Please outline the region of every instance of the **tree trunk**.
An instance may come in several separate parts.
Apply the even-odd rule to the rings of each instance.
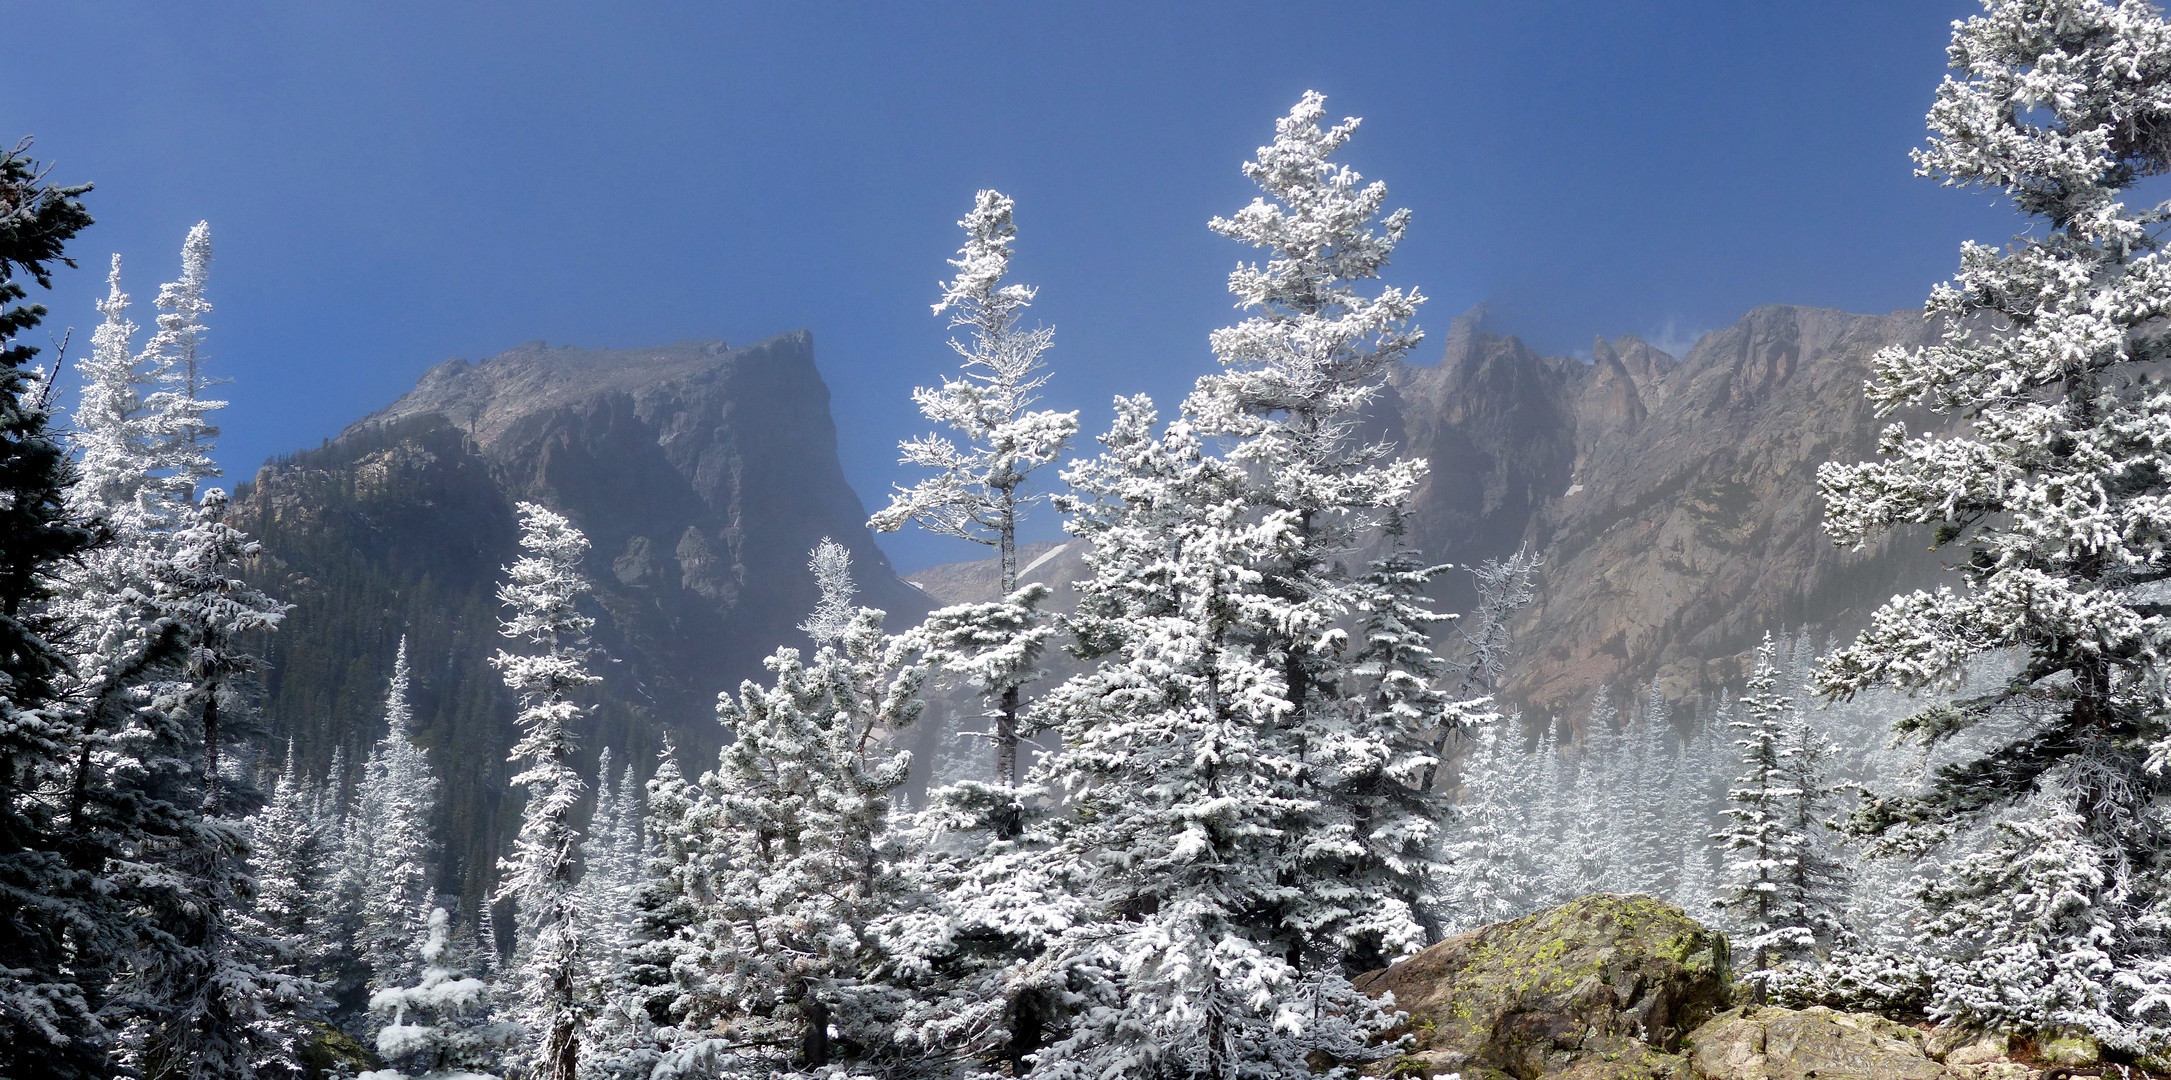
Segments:
[[[804,1064],[810,1068],[826,1066],[830,1063],[831,1049],[829,1037],[830,1015],[828,1007],[811,988],[805,988],[799,1005],[805,1020],[801,1049]]]

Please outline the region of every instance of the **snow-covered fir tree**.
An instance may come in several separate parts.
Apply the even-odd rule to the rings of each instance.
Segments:
[[[1391,549],[1352,584],[1349,595],[1362,619],[1363,643],[1355,650],[1340,689],[1348,698],[1343,741],[1363,748],[1339,765],[1337,800],[1350,815],[1350,835],[1357,853],[1337,887],[1345,894],[1335,901],[1361,913],[1343,929],[1339,946],[1350,966],[1359,969],[1382,967],[1408,948],[1407,932],[1413,923],[1423,931],[1425,944],[1440,939],[1444,915],[1431,907],[1442,886],[1441,825],[1447,814],[1432,786],[1439,762],[1435,740],[1502,722],[1487,696],[1470,697],[1471,681],[1455,694],[1440,687],[1449,665],[1432,650],[1430,630],[1453,619],[1432,610],[1423,591],[1448,565],[1431,565],[1405,546],[1406,526],[1399,507],[1390,507],[1383,530]],[[1495,639],[1484,660],[1474,660],[1470,670],[1494,674],[1505,645]]]
[[[1542,848],[1526,820],[1533,813],[1530,797],[1540,759],[1517,745],[1512,731],[1503,732],[1503,725],[1486,725],[1477,731],[1460,760],[1464,779],[1444,847],[1447,865],[1437,902],[1442,917],[1441,936],[1447,936],[1528,913],[1543,883],[1536,861]]]
[[[2171,29],[2150,5],[2089,0],[1991,0],[1984,14],[1954,26],[1948,76],[1929,115],[1932,137],[1915,158],[1925,176],[2007,196],[2033,226],[2002,249],[1965,244],[1955,280],[1934,290],[1926,310],[1948,327],[1939,345],[1885,350],[1873,360],[1868,395],[1880,413],[1921,406],[1963,421],[1916,434],[1892,424],[1871,463],[1826,465],[1819,473],[1828,530],[1841,545],[1866,546],[1897,527],[1933,525],[1938,544],[1962,545],[1961,586],[1895,596],[1874,614],[1869,630],[1822,662],[1818,686],[1841,697],[1876,687],[1951,689],[1974,656],[2009,649],[2021,658],[2010,679],[1907,717],[1899,730],[1938,746],[1968,732],[1981,749],[1935,771],[1922,790],[1873,800],[1857,822],[1889,851],[1915,852],[2023,806],[2023,823],[2060,847],[2059,916],[2035,921],[2014,914],[2047,894],[2023,843],[2003,870],[1966,861],[1926,896],[1943,930],[1921,944],[1947,961],[1930,1005],[1934,1014],[1990,1025],[2074,1027],[2125,1053],[2171,1048],[2171,931],[2163,768],[2171,758],[2171,688],[2161,670],[2171,627],[2153,584],[2171,576],[2161,505],[2171,482],[2171,389],[2147,373],[2171,352],[2156,323],[2171,298],[2159,227],[2167,209],[2129,207],[2128,193],[2171,167]],[[2006,982],[2021,951],[2060,977]]]
[[[1746,933],[1747,971],[1762,995],[1762,978],[1779,961],[1807,950],[1814,937],[1794,919],[1781,889],[1792,879],[1808,839],[1794,830],[1792,808],[1797,792],[1789,787],[1785,759],[1793,752],[1786,739],[1792,701],[1780,692],[1772,638],[1768,633],[1760,646],[1741,704],[1743,712],[1730,724],[1737,732],[1743,770],[1730,794],[1729,827],[1716,837],[1728,852],[1727,885],[1723,901]]]
[[[1270,722],[1273,756],[1295,765],[1275,786],[1294,809],[1282,823],[1285,891],[1276,918],[1307,968],[1394,955],[1424,942],[1414,913],[1382,913],[1374,898],[1424,894],[1425,860],[1380,860],[1381,841],[1425,827],[1422,810],[1368,818],[1363,810],[1383,774],[1399,775],[1431,755],[1404,735],[1351,724],[1352,662],[1343,621],[1362,601],[1343,559],[1364,535],[1408,500],[1426,465],[1355,437],[1361,410],[1379,394],[1386,371],[1423,336],[1409,323],[1422,296],[1387,286],[1368,294],[1406,228],[1408,211],[1381,214],[1387,189],[1330,160],[1357,129],[1356,119],[1323,129],[1324,98],[1309,92],[1276,126],[1276,138],[1243,167],[1262,194],[1232,217],[1213,220],[1215,232],[1267,253],[1265,262],[1239,264],[1228,280],[1245,319],[1210,336],[1221,370],[1202,377],[1184,405],[1184,417],[1203,436],[1228,445],[1227,458],[1243,469],[1242,524],[1262,530],[1246,543],[1255,580],[1236,582],[1249,616],[1230,641],[1276,671],[1277,718]],[[1443,715],[1398,719],[1427,732],[1460,720]],[[1359,875],[1386,875],[1364,896],[1348,884]]]
[[[998,558],[998,601],[953,613],[951,621],[986,620],[986,631],[959,636],[995,641],[1022,630],[1029,641],[1045,639],[1037,630],[1043,618],[1030,599],[1017,598],[1016,526],[1028,505],[1044,497],[1027,489],[1033,471],[1058,459],[1077,430],[1077,414],[1031,409],[1048,377],[1042,357],[1054,340],[1051,328],[1022,329],[1018,320],[1037,294],[1034,287],[1006,283],[1015,235],[1013,200],[997,191],[982,190],[960,227],[967,233],[934,314],[950,313],[952,327],[967,330],[969,341],[950,341],[963,362],[959,375],[913,394],[924,416],[956,432],[963,445],[937,433],[901,444],[902,463],[930,470],[933,475],[893,495],[890,505],[873,516],[869,525],[886,533],[914,521],[930,531],[994,547]],[[994,722],[995,784],[1015,785],[1024,687],[1038,671],[1029,663],[983,663],[974,671]]]
[[[495,1080],[500,1057],[521,1038],[519,1026],[492,1019],[492,989],[486,981],[465,975],[454,967],[449,947],[449,916],[441,906],[428,912],[418,950],[420,974],[415,985],[377,990],[368,1006],[384,1022],[375,1038],[376,1051],[391,1068],[362,1073],[359,1080]]]
[[[890,736],[912,724],[921,709],[919,689],[925,675],[907,640],[884,634],[881,611],[862,608],[836,646],[819,651],[812,666],[803,665],[796,649],[781,649],[765,662],[775,678],[769,687],[750,682],[719,701],[719,719],[733,735],[714,772],[705,775],[689,823],[711,846],[699,923],[692,930],[710,981],[688,1019],[725,1021],[742,1040],[789,1046],[789,1060],[808,1069],[829,1066],[845,1045],[876,1053],[887,1042],[880,1017],[868,1008],[863,978],[879,961],[874,919],[897,903],[903,885],[890,817],[892,799],[908,773],[909,757]]]
[[[412,711],[407,698],[410,682],[406,637],[402,636],[397,647],[384,708],[386,729],[367,758],[354,797],[354,809],[347,841],[354,848],[346,865],[357,877],[351,887],[358,897],[357,952],[368,967],[371,991],[411,984],[419,975],[416,945],[433,891],[434,817],[439,784],[422,748],[414,743]]]
[[[53,269],[69,264],[64,245],[92,221],[78,197],[89,188],[45,182],[43,168],[26,156],[27,143],[0,149],[0,908],[12,914],[0,924],[0,1073],[66,1078],[105,1075],[109,1034],[98,1013],[105,1003],[100,977],[110,966],[123,913],[100,883],[67,807],[27,795],[49,784],[67,785],[79,755],[78,733],[56,704],[69,657],[55,644],[58,628],[44,602],[53,594],[55,571],[92,547],[96,536],[68,514],[63,499],[73,471],[50,428],[40,380],[29,368],[38,351],[26,339],[47,312],[43,305],[27,302],[29,283],[50,289]]]
[[[643,867],[634,899],[627,970],[628,989],[658,1028],[670,1027],[686,1019],[689,1003],[682,1001],[690,973],[675,966],[701,914],[696,905],[704,896],[705,853],[712,838],[691,827],[696,791],[683,775],[674,748],[667,741],[656,770],[646,785]]]
[[[1507,559],[1488,559],[1472,569],[1477,601],[1469,617],[1456,620],[1455,627],[1463,648],[1463,675],[1454,698],[1464,700],[1478,694],[1492,695],[1505,672],[1513,650],[1513,618],[1536,597],[1536,577],[1543,567],[1543,559],[1525,546]],[[1437,761],[1425,771],[1423,788],[1431,791],[1457,728],[1444,724],[1434,737],[1433,753]],[[1390,526],[1400,528],[1400,517],[1390,519]]]
[[[1635,772],[1631,784],[1634,817],[1630,824],[1629,859],[1625,891],[1658,896],[1669,895],[1677,883],[1679,847],[1678,838],[1683,832],[1677,797],[1680,785],[1679,760],[1673,744],[1674,711],[1655,676],[1646,692],[1644,708],[1633,732]]]
[[[1289,516],[1254,520],[1245,464],[1208,455],[1202,438],[1183,420],[1158,435],[1152,404],[1142,398],[1122,399],[1099,457],[1069,469],[1071,530],[1092,542],[1076,628],[1099,663],[1051,692],[1045,710],[1062,732],[1063,750],[1042,760],[1036,777],[1068,793],[1071,815],[1049,858],[1067,891],[1087,904],[1086,919],[1051,942],[1045,962],[1061,971],[1079,1001],[1068,1036],[1039,1053],[1034,1072],[1055,1077],[1309,1076],[1307,1056],[1320,1051],[1347,1061],[1366,1058],[1367,1000],[1349,987],[1336,962],[1300,967],[1291,954],[1328,933],[1297,936],[1278,914],[1291,893],[1285,835],[1318,805],[1290,791],[1282,778],[1306,772],[1285,732],[1290,708],[1280,666],[1243,641],[1271,633],[1276,609],[1254,601],[1258,564],[1288,538]]]
[[[585,923],[581,936],[594,959],[591,966],[595,1012],[583,1041],[589,1051],[582,1067],[591,1075],[599,1075],[600,1055],[616,1056],[651,1045],[647,1034],[653,1025],[631,979],[636,896],[643,871],[642,812],[633,765],[629,761],[614,786],[610,779],[612,760],[608,747],[598,754],[597,797],[591,825],[583,840],[579,911]]]
[[[254,893],[245,826],[232,810],[243,798],[220,765],[220,748],[243,733],[245,679],[257,663],[242,642],[277,627],[287,610],[240,580],[240,563],[258,551],[256,543],[224,522],[225,495],[215,487],[206,492],[187,526],[175,533],[154,583],[154,604],[183,641],[182,656],[120,736],[114,782],[129,794],[146,826],[115,867],[121,891],[146,905],[146,922],[121,987],[134,1012],[124,1036],[124,1061],[148,1077],[252,1077],[296,1070],[303,1013],[315,1003],[316,985],[280,966],[280,945],[245,917]]]
[[[849,550],[826,535],[817,544],[810,556],[808,567],[817,582],[818,600],[814,610],[799,628],[813,640],[817,648],[833,644],[848,628],[858,609],[852,600],[858,591],[851,575],[851,556]]]
[[[532,652],[498,651],[492,661],[519,698],[522,736],[511,757],[525,766],[511,781],[527,794],[516,849],[501,863],[506,875],[498,896],[515,901],[521,941],[518,970],[511,975],[520,996],[518,1018],[526,1030],[528,1075],[543,1080],[575,1080],[580,1062],[580,1033],[591,1005],[585,992],[589,957],[580,935],[582,923],[576,888],[578,831],[572,821],[584,787],[572,764],[575,748],[570,725],[586,711],[573,694],[599,680],[587,670],[593,618],[580,612],[578,602],[591,588],[580,567],[590,543],[568,520],[538,504],[519,503],[523,556],[509,567],[498,597],[508,609],[500,633],[525,644]]]
[[[150,375],[159,388],[145,398],[147,407],[157,417],[166,455],[163,477],[173,497],[194,500],[202,483],[222,475],[212,455],[219,431],[209,417],[227,402],[205,398],[204,393],[213,383],[205,369],[205,317],[212,310],[205,293],[212,250],[208,222],[198,222],[183,241],[181,277],[162,286],[157,297],[156,329],[145,349]]]
[[[329,920],[321,907],[329,871],[328,846],[317,812],[320,793],[301,770],[290,738],[284,766],[273,783],[271,795],[263,807],[247,819],[251,851],[251,869],[258,886],[252,911],[266,931],[286,939],[305,971],[313,970],[319,958],[331,949]]]

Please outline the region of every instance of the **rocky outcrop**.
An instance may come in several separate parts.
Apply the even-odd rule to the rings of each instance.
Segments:
[[[384,684],[399,635],[409,634],[418,735],[446,783],[441,808],[447,859],[443,887],[472,901],[489,888],[499,843],[515,823],[506,785],[513,707],[486,660],[503,642],[496,632],[499,569],[516,557],[515,502],[532,499],[565,514],[589,535],[604,688],[581,736],[584,756],[609,746],[646,776],[666,735],[675,740],[689,774],[707,767],[722,737],[713,713],[716,694],[762,674],[760,659],[778,646],[806,643],[796,627],[816,598],[806,553],[825,534],[851,548],[862,601],[913,622],[933,604],[898,579],[864,527],[866,511],[841,474],[827,390],[815,366],[811,338],[801,331],[740,348],[705,340],[639,350],[580,350],[533,343],[478,363],[454,359],[429,370],[413,391],[316,449],[271,464],[237,495],[236,522],[264,542],[256,580],[298,607],[268,644],[267,715],[275,738],[294,737],[305,760],[321,772],[336,747],[356,762],[380,732]]]
[[[1374,998],[1390,994],[1404,1019],[1382,1037],[1404,1043],[1395,1055],[1367,1067],[1369,1075],[1415,1080],[1459,1075],[1466,1080],[2051,1080],[2086,1072],[2097,1063],[2096,1046],[2082,1035],[2028,1042],[1972,1028],[1913,1026],[1880,1016],[1816,1007],[1801,1009],[1736,1005],[1726,939],[1670,905],[1642,896],[1598,895],[1458,936],[1354,982]]]
[[[1837,549],[1823,532],[1814,472],[1822,462],[1867,459],[1883,426],[1860,393],[1872,354],[1887,346],[1925,343],[1936,331],[1914,311],[1871,317],[1813,308],[1770,306],[1706,336],[1679,361],[1632,337],[1594,343],[1590,363],[1537,357],[1515,340],[1457,329],[1438,368],[1406,368],[1392,381],[1406,450],[1431,462],[1431,477],[1417,499],[1417,539],[1432,555],[1466,564],[1504,555],[1525,542],[1547,559],[1539,598],[1517,625],[1519,659],[1503,697],[1540,713],[1576,715],[1598,686],[1611,686],[1624,701],[1655,677],[1672,700],[1711,694],[1741,679],[1743,657],[1764,632],[1806,626],[1851,633],[1883,597],[1928,578],[1940,564],[1924,544],[1904,536],[1859,554]]]
[[[1734,1011],[1699,1028],[1691,1038],[1687,1059],[1697,1080],[1953,1080],[1945,1066],[1930,1056],[1922,1030],[1879,1017],[1815,1007],[1802,1010],[1767,1008]]]
[[[1678,1076],[1683,1036],[1730,1004],[1733,991],[1726,938],[1688,918],[1678,907],[1643,896],[1597,895],[1513,921],[1488,926],[1446,941],[1389,968],[1358,977],[1357,988],[1375,996],[1392,993],[1407,1022],[1388,1036],[1412,1035],[1413,1047],[1393,1064],[1396,1075],[1534,1078],[1572,1073],[1581,1076]]]

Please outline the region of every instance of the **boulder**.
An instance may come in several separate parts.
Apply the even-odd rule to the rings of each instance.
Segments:
[[[1466,1080],[1506,1077],[1522,1080],[1567,1073],[1588,1080],[1647,1080],[1684,1077],[1683,1060],[1674,1054],[1685,1034],[1728,1006],[1733,989],[1725,936],[1700,925],[1675,906],[1647,897],[1604,894],[1582,898],[1566,905],[1460,935],[1393,966],[1357,977],[1356,987],[1377,997],[1390,992],[1408,1019],[1389,1036],[1413,1035],[1413,1050],[1386,1065],[1393,1075],[1427,1076],[1461,1072]]]
[[[1839,1012],[1822,1006],[1799,1010],[1771,1007],[1729,1012],[1710,1021],[1689,1035],[1688,1060],[1696,1080],[1955,1080],[1955,1075],[1930,1057],[1922,1031],[1873,1015]]]
[[[2011,1048],[2011,1038],[2007,1033],[1990,1031],[1956,1024],[1935,1028],[1928,1034],[1925,1049],[1929,1055],[1950,1067],[1979,1065],[2006,1060]]]
[[[2036,1057],[2042,1064],[2077,1069],[2088,1069],[2097,1066],[2101,1059],[2101,1047],[2097,1040],[2084,1032],[2073,1031],[2047,1034],[2039,1039],[2036,1046]]]

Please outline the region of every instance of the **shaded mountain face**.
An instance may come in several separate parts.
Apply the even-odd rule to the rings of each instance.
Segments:
[[[722,738],[713,713],[717,693],[762,675],[761,660],[780,645],[810,646],[795,627],[816,600],[807,552],[825,534],[851,548],[864,602],[910,623],[933,605],[898,579],[865,530],[866,511],[841,474],[826,388],[815,368],[810,336],[800,331],[736,350],[707,340],[639,350],[583,350],[530,344],[477,364],[454,359],[428,371],[413,391],[321,447],[269,465],[237,495],[235,521],[265,544],[256,578],[297,608],[267,644],[266,717],[277,734],[293,736],[313,769],[323,770],[336,746],[357,763],[381,732],[384,689],[399,635],[409,634],[418,734],[444,778],[445,885],[471,900],[489,886],[499,845],[517,824],[517,799],[506,799],[515,705],[486,660],[498,648],[496,586],[518,550],[514,503],[535,500],[567,516],[590,537],[600,687],[583,754],[609,745],[645,778],[666,735],[691,773],[709,767]]]
[[[1472,564],[1526,542],[1546,558],[1540,596],[1517,625],[1519,661],[1503,697],[1542,714],[1577,716],[1600,685],[1627,699],[1655,678],[1668,700],[1707,699],[1741,683],[1745,659],[1763,633],[1791,628],[1850,634],[1887,595],[1930,579],[1940,564],[1923,539],[1902,535],[1859,554],[1836,548],[1822,530],[1815,474],[1822,462],[1869,459],[1883,425],[1862,396],[1870,358],[1884,346],[1927,344],[1937,332],[1916,311],[1867,317],[1812,308],[1769,305],[1704,338],[1679,362],[1633,338],[1595,342],[1591,364],[1518,356],[1516,364],[1560,372],[1557,378],[1526,377],[1500,398],[1477,377],[1512,340],[1469,334],[1470,347],[1450,349],[1437,369],[1406,369],[1395,378],[1396,406],[1404,418],[1440,418],[1440,435],[1406,444],[1432,461],[1432,478],[1420,495],[1420,540],[1439,557]],[[1512,431],[1457,418],[1516,413],[1568,422]],[[1472,507],[1470,477],[1482,477],[1485,499]]]
[[[1744,678],[1747,656],[1767,629],[1848,635],[1891,593],[1930,582],[1941,565],[1926,536],[1903,535],[1860,554],[1836,548],[1823,532],[1814,472],[1822,462],[1869,459],[1883,425],[1861,395],[1870,357],[1884,346],[1928,344],[1938,329],[1915,312],[1867,316],[1803,307],[1759,307],[1677,359],[1633,337],[1594,342],[1591,361],[1540,356],[1516,338],[1480,333],[1470,317],[1454,321],[1438,365],[1398,367],[1363,432],[1432,465],[1411,509],[1412,541],[1430,556],[1468,567],[1528,545],[1545,559],[1539,598],[1517,621],[1517,662],[1501,696],[1511,707],[1579,720],[1599,686],[1633,701],[1654,678],[1670,701],[1708,703]],[[911,578],[944,602],[985,599],[970,586],[992,591],[992,562],[931,568]],[[1028,577],[1059,585],[1084,573],[1075,542]],[[1468,610],[1474,598],[1468,574],[1451,570],[1437,592],[1444,611]]]

